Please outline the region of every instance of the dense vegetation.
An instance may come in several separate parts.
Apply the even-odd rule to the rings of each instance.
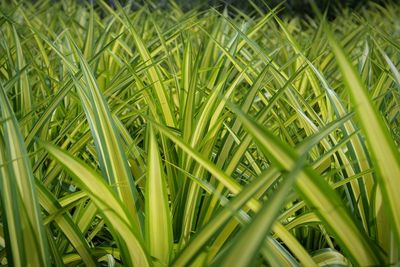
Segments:
[[[139,266],[316,266],[378,266],[399,265],[400,215],[400,72],[400,5],[381,6],[372,4],[354,13],[345,11],[329,23],[317,10],[315,18],[281,18],[276,15],[280,7],[266,12],[256,7],[251,15],[232,10],[219,13],[216,9],[183,11],[176,5],[164,9],[113,7],[98,0],[96,8],[71,1],[51,2],[42,0],[32,4],[0,4],[0,187],[1,191],[0,262],[12,266],[62,266],[66,265]]]

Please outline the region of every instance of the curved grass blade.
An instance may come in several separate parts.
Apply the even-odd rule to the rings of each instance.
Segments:
[[[271,229],[281,208],[287,197],[289,191],[291,190],[292,186],[295,182],[298,175],[305,163],[305,157],[303,157],[294,165],[293,170],[289,170],[289,174],[280,183],[277,190],[274,193],[263,205],[261,209],[250,224],[244,227],[236,238],[231,243],[230,247],[217,257],[211,266],[219,266],[223,267],[232,266],[241,267],[251,266],[257,258],[260,249],[263,244],[265,238]],[[236,256],[240,254],[240,258]]]
[[[77,226],[73,221],[71,217],[67,214],[62,213],[54,218],[55,223],[59,226],[63,233],[68,239],[74,247],[80,256],[86,267],[87,266],[96,266],[87,242]],[[38,191],[38,196],[41,206],[48,212],[50,216],[54,213],[59,212],[62,208],[61,204],[54,197],[51,192],[44,187],[42,183],[36,182],[36,187]]]
[[[92,134],[96,144],[96,149],[98,154],[100,166],[104,175],[107,179],[109,184],[114,186],[114,188],[120,198],[125,204],[132,215],[136,226],[141,231],[141,222],[138,204],[138,194],[132,174],[127,164],[127,159],[122,147],[118,132],[106,101],[98,86],[95,78],[92,73],[88,64],[74,42],[70,39],[71,46],[74,54],[79,60],[85,82],[85,86],[80,82],[75,80],[85,113],[91,128]]]
[[[381,256],[366,237],[366,235],[355,223],[342,202],[338,196],[326,182],[312,169],[307,166],[299,171],[296,187],[299,194],[303,196],[308,204],[315,209],[316,212],[327,227],[334,233],[337,240],[343,247],[343,248],[355,262],[361,265],[376,265],[381,263]],[[278,140],[275,136],[255,123],[245,114],[239,109],[232,107],[235,112],[253,137],[267,155],[271,157],[271,161],[279,167],[284,170],[290,171],[301,158],[287,145]]]
[[[382,194],[385,204],[383,205],[387,212],[392,223],[392,229],[396,237],[398,243],[400,239],[400,195],[398,191],[400,187],[400,154],[397,147],[392,138],[380,114],[368,94],[368,92],[356,70],[341,46],[327,27],[326,28],[329,42],[336,57],[337,63],[341,72],[345,86],[349,91],[357,114],[371,151],[373,164],[376,166],[379,177],[378,181],[379,185],[379,190],[382,190]]]
[[[132,216],[121,201],[115,194],[111,188],[105,183],[104,179],[83,163],[56,147],[49,144],[43,144],[46,150],[69,171],[77,184],[87,193],[97,206],[104,219],[112,231],[114,236],[118,241],[120,249],[124,252],[123,258],[126,265],[141,266],[150,266],[147,254],[140,236],[133,220]]]
[[[26,266],[30,264],[37,266],[50,266],[50,261],[48,245],[43,225],[39,204],[35,187],[35,180],[30,162],[20,129],[17,120],[6,95],[2,84],[0,82],[0,107],[1,129],[0,127],[1,148],[0,163],[2,208],[4,212],[4,223],[6,224],[7,240],[7,246],[10,262],[16,266]]]

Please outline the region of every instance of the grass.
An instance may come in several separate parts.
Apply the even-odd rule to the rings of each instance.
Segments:
[[[174,3],[166,10],[154,9],[149,5],[133,10],[119,6],[114,9],[100,0],[95,7],[71,1],[53,2],[42,0],[35,3],[0,3],[0,187],[1,193],[0,264],[14,266],[236,266],[394,266],[400,264],[400,155],[399,151],[400,135],[400,33],[399,6],[370,4],[355,13],[343,9],[335,20],[329,21],[315,9],[315,18],[279,17],[280,6],[266,13],[254,6],[254,13],[247,14],[231,9],[220,13],[214,9],[182,11]]]

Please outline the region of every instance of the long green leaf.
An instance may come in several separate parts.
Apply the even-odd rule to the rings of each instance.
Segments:
[[[77,81],[75,82],[88,120],[89,122],[96,145],[96,149],[98,153],[99,163],[104,175],[107,179],[109,184],[113,185],[118,195],[128,208],[134,218],[136,227],[141,230],[141,222],[138,204],[138,193],[135,186],[135,182],[127,164],[127,160],[114,122],[111,113],[102,93],[101,92],[87,62],[74,42],[70,39],[73,51],[79,60],[85,82],[85,86]]]
[[[157,142],[154,131],[150,125],[149,130],[149,136],[146,185],[145,221],[146,221],[145,227],[146,239],[150,254],[157,259],[153,266],[164,266],[168,265],[172,250],[172,235],[171,212],[169,208],[169,203],[165,178],[163,172]]]
[[[311,168],[306,167],[299,171],[298,178],[296,183],[297,191],[304,197],[306,201],[319,215],[329,229],[333,231],[338,242],[340,242],[353,259],[361,265],[375,265],[380,263],[381,257],[376,251],[371,243],[366,237],[365,233],[359,228],[350,215],[345,206],[338,196],[326,182]],[[243,112],[235,108],[235,111],[239,116],[245,126],[258,143],[265,152],[278,167],[288,171],[292,170],[299,160],[299,156],[287,145],[276,139],[276,137],[267,130],[262,128],[249,119]]]
[[[351,95],[354,106],[368,143],[372,152],[373,162],[377,169],[379,176],[379,188],[382,192],[384,203],[381,204],[383,209],[386,209],[392,223],[393,230],[396,236],[397,241],[400,241],[400,195],[397,189],[400,188],[400,154],[397,147],[392,138],[383,120],[381,115],[368,95],[368,91],[361,80],[352,63],[340,45],[336,40],[331,32],[327,30],[328,39],[337,60],[337,63],[341,71],[344,82]]]
[[[126,207],[105,182],[104,179],[83,163],[65,152],[56,147],[49,144],[43,144],[47,151],[63,165],[72,175],[75,181],[91,198],[94,201],[102,215],[109,225],[113,232],[116,240],[119,240],[120,249],[124,251],[123,257],[127,264],[133,264],[133,266],[150,266],[147,254],[140,236],[133,222],[132,214],[129,213]]]
[[[1,153],[0,157],[2,206],[4,213],[4,223],[6,224],[7,240],[7,245],[10,261],[16,266],[28,266],[29,263],[35,266],[50,266],[50,260],[46,236],[44,230],[40,208],[35,187],[35,179],[33,175],[32,168],[18,123],[2,84],[0,82],[0,116],[1,120],[0,137],[1,141],[0,143]]]

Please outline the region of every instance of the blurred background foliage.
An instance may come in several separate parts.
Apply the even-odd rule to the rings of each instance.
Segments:
[[[282,10],[281,15],[298,16],[314,16],[310,4],[310,0],[288,0],[284,1],[278,0],[253,0],[249,1],[245,0],[174,0],[173,2],[179,5],[185,11],[195,8],[201,8],[206,9],[210,7],[210,6],[220,10],[224,9],[226,7],[230,7],[231,11],[236,9],[247,14],[254,12],[257,8],[265,12],[266,11],[278,5],[282,5]],[[321,10],[327,10],[328,14],[328,17],[333,18],[344,10],[355,10],[373,5],[375,4],[384,5],[388,3],[400,3],[400,0],[314,0]],[[118,2],[124,5],[128,4],[132,4],[132,6],[140,6],[146,3],[150,3],[153,7],[166,8],[172,3],[172,1],[166,0],[138,0],[134,1],[120,0]],[[117,0],[107,0],[110,5],[114,6]],[[96,0],[91,0],[94,4]],[[86,0],[80,0],[84,2]]]
[[[155,8],[159,8],[163,9],[167,8],[171,5],[178,5],[182,10],[187,11],[194,8],[205,9],[212,7],[220,11],[222,11],[225,7],[229,7],[229,10],[233,16],[239,12],[243,12],[248,15],[254,12],[258,9],[261,11],[266,12],[270,9],[278,5],[282,6],[280,13],[281,16],[298,16],[302,17],[309,16],[313,17],[314,15],[310,4],[310,0],[287,0],[283,1],[279,0],[195,0],[103,0],[111,6],[115,7],[118,1],[122,6],[131,5],[134,10],[146,4]],[[339,14],[348,11],[356,10],[369,7],[369,6],[378,4],[384,6],[390,3],[395,3],[400,4],[400,0],[314,0],[320,10],[326,10],[328,14],[328,18],[333,19]],[[73,0],[84,4],[87,3],[96,5],[96,0]],[[24,0],[20,3],[27,2],[37,2],[37,0]],[[3,1],[14,2],[19,0],[1,0]],[[62,1],[64,0],[48,0],[52,2]]]
[[[284,1],[278,0],[253,0],[251,1],[241,0],[176,0],[179,5],[184,9],[190,9],[197,6],[203,6],[201,7],[212,6],[218,8],[222,8],[226,6],[234,7],[244,12],[249,12],[253,11],[255,6],[265,11],[269,8],[274,7],[279,4],[283,5],[284,14],[303,16],[312,14],[312,10],[310,4],[310,0],[288,0]],[[384,4],[389,1],[377,0],[336,0],[332,1],[326,0],[314,0],[321,10],[329,9],[329,13],[332,17],[339,11],[345,9],[356,9],[364,7],[371,3]],[[163,0],[158,1],[163,4],[168,1]]]

